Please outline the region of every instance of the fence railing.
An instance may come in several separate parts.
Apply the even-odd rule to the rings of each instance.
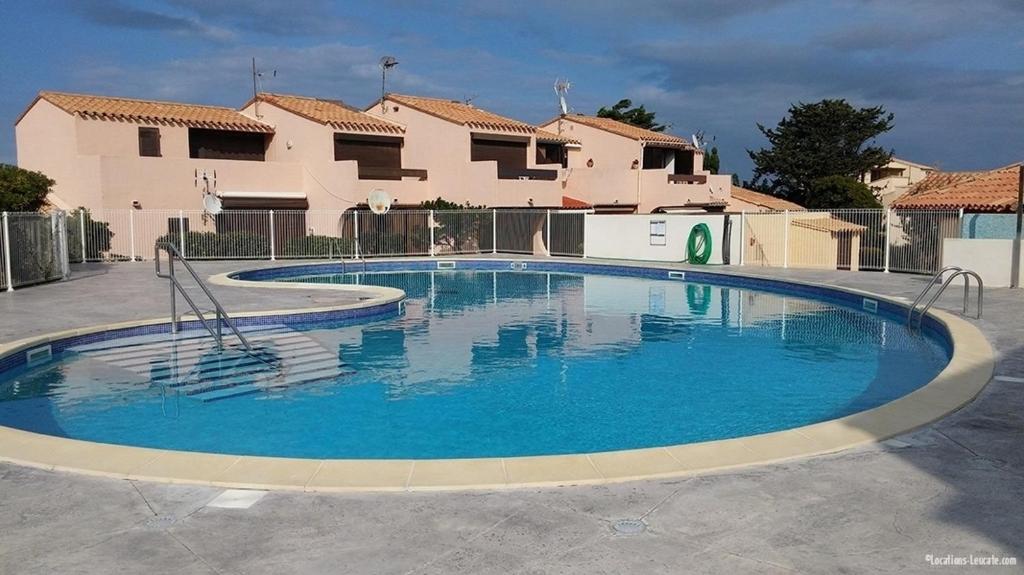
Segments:
[[[16,287],[55,280],[66,276],[68,272],[68,259],[66,249],[66,218],[63,212],[44,214],[29,212],[0,212],[0,290],[11,291]]]
[[[595,216],[573,210],[396,210],[380,216],[367,211],[259,210],[226,210],[214,216],[199,210],[161,210],[99,209],[44,214],[30,213],[4,214],[0,240],[0,290],[65,277],[68,262],[103,261],[139,261],[151,258],[156,242],[171,241],[187,259],[338,259],[342,258],[507,253],[585,257],[586,218]],[[960,237],[962,214],[954,210],[864,210],[821,210],[733,214],[732,234],[739,234],[740,254],[734,265],[930,273],[941,267],[943,239]]]
[[[552,210],[397,210],[381,215],[366,211],[256,210],[226,210],[214,216],[199,210],[106,210],[75,210],[68,215],[69,233],[67,243],[71,261],[132,261],[152,258],[152,246],[158,241],[170,241],[189,259],[237,259],[340,258],[488,253],[548,253],[567,256],[583,256],[583,212],[567,212]]]
[[[816,210],[761,213],[744,213],[741,217],[742,265],[758,266],[922,273],[932,273],[941,267],[943,239],[960,237],[962,213],[956,210],[903,210],[850,209],[846,210]]]

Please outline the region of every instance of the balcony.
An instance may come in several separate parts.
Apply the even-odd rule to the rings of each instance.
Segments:
[[[385,167],[358,166],[358,179],[363,180],[401,180],[405,178],[413,178],[422,181],[428,180],[428,171],[424,169],[389,168]]]
[[[667,180],[669,184],[707,184],[707,175],[674,174],[667,174]]]
[[[529,168],[503,168],[499,166],[497,172],[498,179],[511,180],[536,180],[553,181],[558,178],[558,170],[552,170]]]

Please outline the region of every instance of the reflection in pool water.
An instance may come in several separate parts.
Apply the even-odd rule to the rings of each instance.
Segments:
[[[403,315],[360,325],[326,323],[262,327],[249,334],[281,363],[271,371],[242,353],[217,354],[205,337],[148,336],[84,345],[46,366],[8,373],[0,384],[0,424],[86,440],[183,450],[314,458],[429,458],[505,456],[605,451],[702,441],[768,432],[839,417],[893,400],[928,382],[948,362],[948,353],[938,342],[908,333],[900,322],[821,301],[677,281],[557,273],[440,271],[354,274],[300,278],[305,281],[383,285],[405,289],[409,298]]]

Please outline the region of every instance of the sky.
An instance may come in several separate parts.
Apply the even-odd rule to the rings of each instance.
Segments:
[[[881,106],[895,114],[894,129],[878,140],[902,158],[952,171],[996,167],[1023,159],[1024,149],[1024,0],[632,0],[472,1],[390,0],[335,2],[319,0],[0,0],[0,126],[0,162],[15,162],[14,122],[41,89],[222,105],[239,107],[252,95],[251,58],[256,56],[263,90],[339,99],[362,108],[380,96],[380,57],[390,54],[400,62],[389,77],[388,91],[472,101],[474,105],[527,122],[540,123],[559,113],[553,85],[558,77],[572,82],[567,101],[572,111],[590,114],[625,97],[650,109],[679,136],[702,130],[720,150],[723,172],[749,177],[752,166],[746,151],[766,145],[756,125],[775,126],[793,104],[840,97],[858,106]]]

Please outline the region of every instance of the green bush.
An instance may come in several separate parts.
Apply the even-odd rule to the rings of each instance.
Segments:
[[[289,256],[298,257],[306,256],[325,257],[350,257],[354,255],[354,243],[351,239],[320,235],[310,235],[293,238],[288,240],[281,255],[285,257]]]
[[[0,211],[16,211],[33,212],[44,206],[46,197],[55,182],[40,172],[26,170],[13,165],[0,163]]]
[[[85,236],[85,255],[87,260],[94,261],[102,259],[102,253],[111,250],[111,240],[114,235],[109,229],[109,223],[93,219],[88,209],[79,208],[67,213],[66,224],[69,262],[82,262],[82,235],[83,229]]]
[[[184,256],[188,259],[237,258],[257,258],[270,256],[270,248],[268,238],[262,235],[249,232],[228,232],[224,233],[210,232],[198,232],[190,231],[185,234],[185,245]],[[180,235],[172,232],[157,239],[155,243],[168,242],[181,250]]]

